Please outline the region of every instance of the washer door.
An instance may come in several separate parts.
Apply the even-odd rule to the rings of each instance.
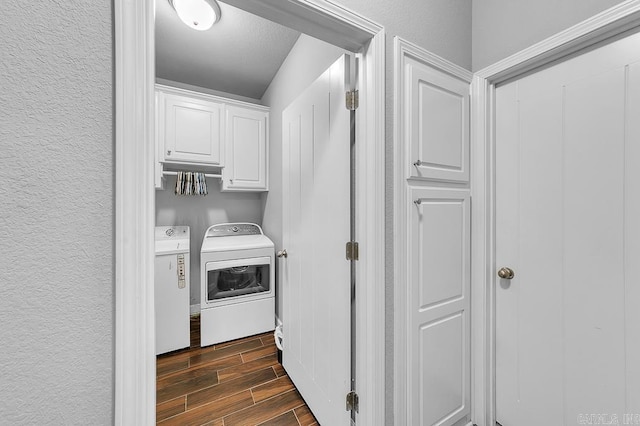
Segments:
[[[249,258],[215,262],[207,262],[206,266],[204,300],[207,305],[220,305],[273,296],[273,284],[271,280],[271,257],[260,257],[258,258]]]

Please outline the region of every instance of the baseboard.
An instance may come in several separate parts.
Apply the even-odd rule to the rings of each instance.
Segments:
[[[190,305],[190,316],[195,316],[199,315],[201,311],[200,306],[200,304],[193,304],[195,305]]]

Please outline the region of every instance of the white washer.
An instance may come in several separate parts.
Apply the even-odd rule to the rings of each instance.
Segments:
[[[201,347],[274,330],[275,324],[275,296],[274,243],[264,235],[259,225],[248,223],[225,223],[210,226],[204,235],[201,252]]]
[[[156,333],[156,355],[184,348],[190,346],[190,274],[189,270],[190,258],[190,231],[188,226],[157,226],[155,230],[155,311]]]

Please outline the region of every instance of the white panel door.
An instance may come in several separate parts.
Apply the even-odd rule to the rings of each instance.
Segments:
[[[496,98],[496,251],[497,267],[508,267],[515,271],[514,279],[498,279],[496,291],[496,396],[497,420],[503,426],[571,425],[580,424],[624,424],[627,415],[640,412],[640,264],[640,81],[640,35],[636,34],[498,88]]]
[[[236,106],[227,106],[225,115],[226,139],[226,153],[227,159],[223,173],[223,190],[237,190],[260,191],[267,190],[268,163],[267,159],[268,145],[267,141],[268,135],[268,120],[269,112]]]
[[[160,92],[160,107],[162,115],[159,120],[161,124],[159,138],[164,147],[161,158],[166,162],[199,163],[216,166],[224,166],[224,152],[223,135],[224,127],[222,119],[223,104],[195,97],[185,96],[169,93]]]
[[[429,426],[434,425],[452,425],[465,420],[470,411],[470,317],[469,313],[470,295],[470,204],[469,191],[464,189],[409,187],[409,196],[413,203],[409,219],[409,290],[408,311],[410,328],[407,335],[410,374],[408,387],[411,404],[409,424]]]
[[[328,69],[283,112],[283,200],[284,204],[283,243],[289,257],[281,259],[280,268],[283,296],[282,316],[284,331],[283,366],[320,423],[324,425],[348,426],[351,414],[345,409],[345,396],[351,390],[350,349],[350,262],[345,259],[345,244],[350,238],[350,114],[345,105],[348,58],[344,55]]]

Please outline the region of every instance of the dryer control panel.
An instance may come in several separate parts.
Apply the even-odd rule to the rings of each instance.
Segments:
[[[227,223],[215,225],[209,228],[207,232],[206,237],[219,237],[228,236],[251,235],[261,235],[263,234],[262,230],[259,225],[250,223]]]

